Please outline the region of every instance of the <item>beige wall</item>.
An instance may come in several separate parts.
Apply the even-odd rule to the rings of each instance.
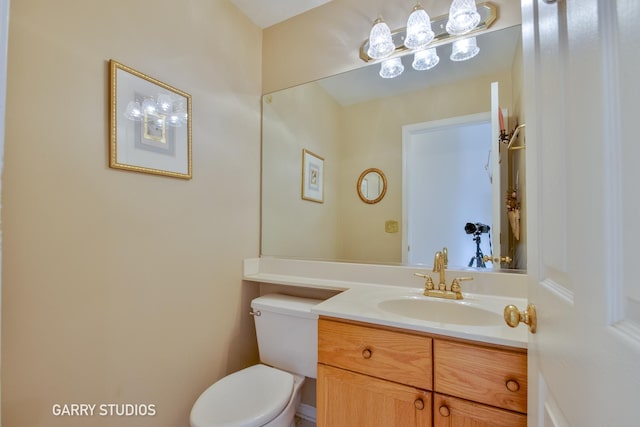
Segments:
[[[406,26],[406,21],[411,9],[415,3],[396,0],[332,0],[326,4],[264,30],[263,39],[263,94],[271,92],[364,66],[366,64],[358,57],[358,50],[369,34],[373,21],[381,14],[392,30]],[[511,0],[491,0],[498,8],[498,18],[489,31],[493,31],[521,23],[520,1]],[[451,4],[451,0],[428,0],[421,3],[433,18],[447,13]]]
[[[194,0],[182,3],[165,0],[59,1],[31,0],[11,3],[7,111],[2,207],[3,245],[2,286],[2,426],[7,427],[46,426],[186,426],[193,401],[214,380],[257,360],[253,322],[247,314],[250,299],[259,292],[255,285],[241,282],[242,259],[259,255],[259,208],[261,31],[226,1]],[[193,95],[193,177],[190,181],[108,169],[108,61],[110,57]],[[53,403],[112,403],[155,403],[156,417],[53,417]]]
[[[338,241],[339,201],[337,195],[341,139],[340,130],[341,108],[316,82],[266,96],[263,103],[263,168],[262,250],[265,255],[293,257],[335,259],[339,252]],[[301,199],[302,149],[308,150],[324,159],[324,202],[320,203]]]

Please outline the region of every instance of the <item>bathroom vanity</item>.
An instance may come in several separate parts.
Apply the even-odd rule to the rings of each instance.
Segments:
[[[448,300],[424,296],[424,280],[414,277],[422,269],[394,266],[351,265],[331,263],[261,259],[245,263],[245,279],[270,285],[279,285],[292,292],[340,291],[311,309],[318,315],[318,358],[316,392],[316,423],[317,427],[362,426],[466,426],[517,427],[527,425],[527,327],[509,328],[502,317],[506,305],[525,307],[526,275],[447,271],[447,284],[460,275],[471,275],[473,280],[462,283],[463,300]]]
[[[485,425],[511,427],[526,426],[527,398],[527,357],[525,349],[492,345],[365,323],[322,317],[318,324],[317,426],[440,426]]]

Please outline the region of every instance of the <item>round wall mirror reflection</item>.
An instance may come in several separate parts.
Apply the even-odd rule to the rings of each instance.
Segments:
[[[387,190],[387,182],[386,177],[382,171],[376,168],[370,168],[363,171],[360,175],[357,182],[357,191],[360,198],[363,202],[370,204],[375,204],[382,200]]]

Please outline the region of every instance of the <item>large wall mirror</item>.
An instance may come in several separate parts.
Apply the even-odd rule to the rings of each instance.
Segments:
[[[525,150],[511,151],[502,143],[452,154],[453,144],[448,144],[450,137],[441,137],[435,145],[453,161],[454,166],[421,184],[425,188],[437,187],[443,191],[427,201],[418,220],[424,227],[408,226],[406,184],[408,171],[405,157],[407,129],[423,124],[455,121],[462,117],[481,117],[491,113],[492,82],[499,83],[499,102],[507,131],[524,121],[521,115],[522,57],[520,26],[478,34],[479,55],[469,61],[455,63],[449,60],[451,45],[438,46],[440,64],[429,71],[414,71],[411,66],[411,56],[402,57],[406,72],[394,79],[383,79],[378,74],[380,64],[372,64],[349,72],[268,94],[263,97],[262,162],[262,255],[288,258],[390,264],[432,265],[433,257],[411,257],[408,241],[426,242],[434,248],[455,247],[449,250],[449,268],[479,268],[468,264],[478,249],[474,234],[468,234],[467,223],[494,226],[500,233],[481,233],[483,253],[494,258],[509,256],[510,262],[486,262],[486,269],[526,269],[526,189],[524,165]],[[307,149],[324,158],[323,172],[324,202],[320,204],[306,201],[300,197],[301,151]],[[384,170],[386,195],[375,203],[363,203],[354,186],[364,170]],[[481,218],[475,207],[463,204],[469,198],[463,191],[472,191],[482,205],[487,199],[499,200],[501,214]],[[507,195],[517,194],[520,225],[517,239],[512,231],[507,217]],[[499,175],[499,186],[487,191],[474,190],[476,184],[462,182],[466,169],[482,168],[471,180],[488,182]],[[492,171],[488,159],[494,155],[498,156],[500,173]],[[399,230],[389,230],[385,225],[390,221],[399,223]],[[467,159],[475,160],[478,166],[466,166]],[[477,135],[481,131],[469,130],[466,135]],[[448,190],[447,183],[456,184],[455,190]],[[427,157],[435,158],[436,153],[428,152]],[[464,137],[460,147],[468,145]],[[450,234],[437,234],[444,229]],[[444,219],[436,219],[436,212]]]

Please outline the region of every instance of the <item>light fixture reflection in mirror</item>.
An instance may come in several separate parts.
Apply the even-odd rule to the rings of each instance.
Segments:
[[[394,78],[400,75],[404,71],[404,67],[401,61],[401,58],[397,57],[393,58],[383,61],[381,65],[380,74],[381,77],[389,79],[390,78]]]
[[[415,70],[425,71],[430,69],[434,67],[438,64],[440,59],[437,53],[436,48],[424,49],[426,50],[419,51],[414,54],[414,58],[412,66]]]
[[[480,49],[477,45],[476,37],[472,37],[464,39],[457,40],[453,43],[452,48],[452,53],[450,57],[451,61],[465,61],[470,59],[474,57],[478,54]]]
[[[359,177],[356,186],[358,195],[363,202],[369,204],[375,204],[381,201],[385,196],[387,189],[387,180],[385,174],[380,169],[374,168],[370,168],[363,171]]]

